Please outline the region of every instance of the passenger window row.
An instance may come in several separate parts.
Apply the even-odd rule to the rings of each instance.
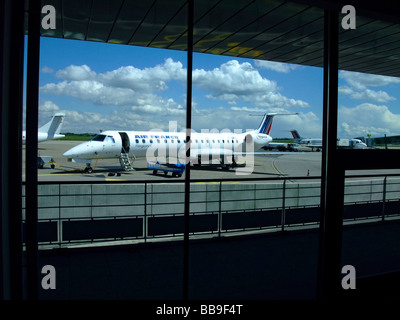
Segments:
[[[223,139],[221,140],[214,140],[213,138],[212,143],[221,143],[238,143],[238,140],[236,139],[228,140]],[[147,139],[141,139],[141,143],[145,144],[148,143],[152,144],[154,141],[153,139],[149,139],[147,142]],[[198,138],[197,140],[196,138],[192,143],[194,143],[198,144],[199,142]],[[138,144],[140,143],[140,139],[135,139],[136,144]],[[157,143],[161,143],[161,139],[157,139],[156,142]],[[170,140],[171,143],[175,143],[175,140],[173,139]],[[181,143],[181,140],[176,140],[177,144]],[[203,145],[204,141],[205,140],[200,140],[200,144],[201,142]],[[210,140],[206,140],[206,143],[209,144],[210,142]],[[166,139],[163,140],[166,144],[168,140]],[[186,143],[186,140],[183,140],[183,143]]]

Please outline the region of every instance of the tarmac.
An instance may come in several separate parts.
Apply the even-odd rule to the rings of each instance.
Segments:
[[[38,155],[52,157],[55,162],[55,166],[53,170],[50,163],[46,163],[43,169],[38,169],[38,181],[53,181],[57,182],[76,181],[84,182],[89,181],[151,181],[156,180],[158,181],[185,180],[185,173],[180,178],[172,176],[170,172],[168,175],[160,174],[154,176],[152,170],[147,168],[147,162],[145,158],[137,158],[134,162],[134,171],[124,171],[119,164],[119,159],[106,159],[92,160],[92,166],[94,170],[93,174],[82,173],[85,167],[85,163],[74,163],[62,155],[64,152],[81,143],[81,141],[50,140],[39,144]],[[311,152],[309,148],[304,147],[298,152],[284,152],[280,155],[276,155],[270,152],[261,150],[262,154],[256,154],[254,157],[254,166],[245,174],[240,174],[236,169],[242,169],[242,165],[235,169],[225,170],[220,167],[213,167],[209,165],[203,165],[200,167],[191,167],[191,179],[195,180],[197,179],[214,180],[222,179],[226,180],[233,179],[260,178],[295,177],[321,177],[321,164],[322,152]],[[400,169],[398,170],[367,170],[349,171],[345,173],[348,175],[366,175],[375,174],[380,175],[397,173],[395,174],[400,174]],[[23,180],[25,180],[25,147],[23,150]]]
[[[38,156],[51,156],[55,162],[55,166],[53,170],[50,163],[46,163],[42,169],[38,169],[38,181],[55,181],[59,182],[72,181],[114,181],[118,180],[127,181],[160,180],[165,181],[171,179],[184,180],[184,174],[180,178],[162,174],[153,175],[153,171],[147,168],[147,162],[145,158],[137,158],[134,162],[134,171],[123,171],[119,163],[119,159],[106,159],[92,160],[92,166],[95,171],[91,174],[82,173],[85,167],[85,163],[73,163],[63,156],[64,152],[81,143],[80,141],[64,141],[51,140],[39,143]],[[254,156],[254,166],[245,174],[240,174],[236,169],[224,170],[220,167],[213,167],[210,165],[202,165],[200,168],[191,166],[191,179],[232,179],[255,178],[273,178],[285,176],[296,177],[313,176],[320,177],[321,167],[321,152],[307,152],[307,147],[301,152],[284,152],[280,155],[268,154],[268,151],[260,151],[264,154],[258,154]],[[25,147],[23,150],[23,180],[25,177]],[[238,169],[244,168],[239,166]]]

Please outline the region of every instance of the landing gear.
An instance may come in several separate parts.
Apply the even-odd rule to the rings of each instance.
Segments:
[[[193,166],[197,168],[197,167],[201,167],[201,156],[198,156],[198,160],[197,163],[193,163]]]
[[[237,165],[237,161],[236,163],[237,157],[238,156],[232,155],[232,168],[236,167]]]
[[[91,167],[91,163],[87,163],[86,166],[85,170],[84,168],[84,173],[91,174],[93,173],[93,168]]]
[[[93,169],[90,167],[86,167],[84,170],[84,172],[89,174],[93,173]]]
[[[228,160],[224,157],[221,156],[220,161],[222,169],[222,170],[226,170],[226,171],[230,170],[231,166],[233,168],[235,164],[236,166],[235,158],[232,154],[232,164],[229,164]]]

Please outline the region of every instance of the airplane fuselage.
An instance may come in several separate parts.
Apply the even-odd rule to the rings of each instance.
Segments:
[[[293,114],[285,114],[269,113],[264,115],[258,129],[244,132],[240,131],[216,132],[198,132],[190,131],[190,142],[186,141],[186,131],[178,132],[173,131],[167,132],[145,131],[105,131],[95,136],[92,140],[80,144],[65,152],[64,156],[71,158],[74,162],[87,162],[85,172],[92,172],[90,165],[92,159],[106,159],[119,158],[121,166],[126,170],[132,170],[130,158],[145,157],[148,162],[155,161],[172,164],[180,163],[189,164],[216,164],[226,168],[230,165],[234,166],[240,162],[246,163],[251,169],[254,158],[254,153],[271,142],[272,138],[270,134],[273,118],[278,115],[295,115]],[[190,149],[190,158],[188,155]]]
[[[49,136],[50,135],[46,132],[38,132],[38,141],[39,143],[45,141],[49,140],[58,139],[65,137],[65,135],[60,134],[56,134]],[[23,145],[24,144],[26,144],[26,131],[23,131],[22,136]]]
[[[126,153],[135,158],[153,155],[153,150],[156,157],[160,156],[185,158],[186,148],[186,132],[175,132],[171,133],[165,132],[133,131],[104,131],[89,141],[80,144],[64,153],[64,156],[76,159],[103,159],[120,158],[122,153]],[[201,156],[231,156],[236,153],[249,151],[251,143],[253,147],[253,151],[257,150],[269,143],[272,139],[269,135],[253,131],[238,134],[234,133],[191,133],[191,159],[197,159]]]
[[[309,139],[303,138],[305,139],[301,139],[298,141],[294,141],[297,143],[303,145],[310,145],[316,147],[322,147],[322,139]]]

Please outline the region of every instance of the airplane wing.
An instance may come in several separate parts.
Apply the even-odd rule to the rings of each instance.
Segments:
[[[322,145],[310,144],[300,144],[301,147],[305,147],[313,149],[322,149]]]
[[[226,149],[219,149],[215,148],[209,149],[205,148],[207,149],[197,149],[191,150],[191,158],[196,159],[200,156],[201,157],[210,157],[214,159],[219,159],[222,157],[240,156],[255,155],[264,155],[268,156],[268,155],[272,156],[287,155],[301,154],[303,152],[298,152],[294,153],[292,152],[278,151],[274,152],[268,151],[263,151],[263,150],[252,152],[245,152]]]
[[[273,152],[265,151],[261,151],[259,152],[254,152],[251,154],[260,155],[294,155],[302,154],[305,152],[293,152],[281,151]]]

